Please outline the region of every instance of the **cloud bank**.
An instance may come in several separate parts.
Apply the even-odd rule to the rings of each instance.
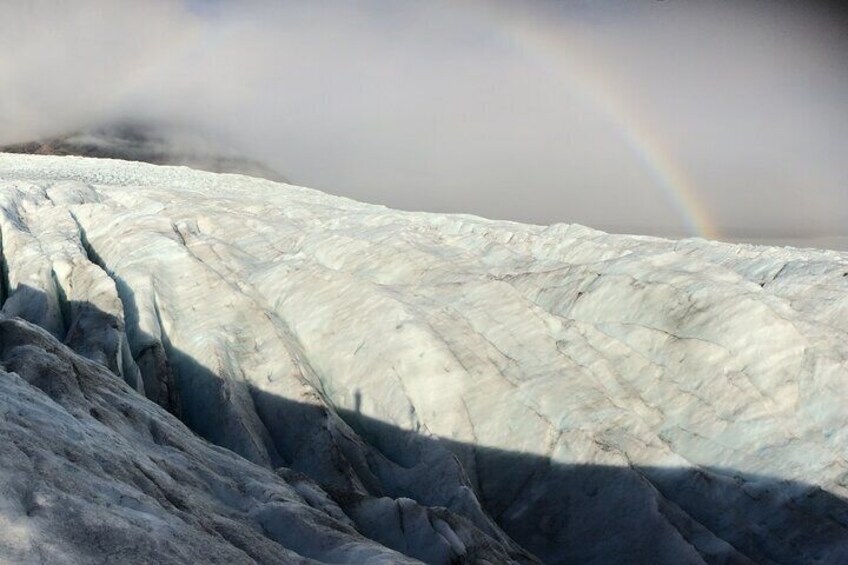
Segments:
[[[848,234],[848,62],[843,21],[818,6],[769,3],[692,3],[496,2],[328,1],[304,2],[141,0],[0,0],[0,144],[123,120],[150,120],[200,131],[274,167],[295,182],[355,198],[407,209],[460,212],[539,223],[577,222],[612,230],[680,236],[704,227],[729,238],[797,238]]]

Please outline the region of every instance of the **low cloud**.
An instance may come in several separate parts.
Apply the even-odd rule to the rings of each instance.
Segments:
[[[327,1],[305,2],[137,0],[0,0],[0,144],[126,120],[154,121],[198,131],[266,163],[295,182],[363,200],[409,209],[461,212],[540,223],[577,222],[607,229],[682,236],[698,213],[722,235],[740,238],[845,235],[848,216],[848,74],[843,22],[820,8],[750,2],[731,9],[730,3],[597,3],[497,2]],[[680,193],[689,191],[689,202],[681,208]]]

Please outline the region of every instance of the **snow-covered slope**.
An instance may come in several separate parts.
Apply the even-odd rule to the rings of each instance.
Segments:
[[[0,557],[65,554],[68,561],[107,556],[117,543],[127,555],[143,546],[153,560],[191,561],[195,547],[209,558],[273,561],[271,555],[354,561],[400,558],[398,552],[426,561],[532,559],[520,546],[548,562],[848,562],[848,254],[609,235],[576,225],[532,226],[469,217],[398,212],[269,181],[142,164],[87,159],[0,155],[0,228],[3,258],[0,408],[6,415],[0,449],[18,458],[2,460]],[[248,462],[201,442],[165,409],[202,437],[244,457]]]

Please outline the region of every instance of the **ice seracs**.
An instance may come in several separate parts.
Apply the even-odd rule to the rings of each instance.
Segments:
[[[179,436],[182,448],[197,452],[196,467],[173,461],[168,468],[192,478],[199,507],[173,508],[112,467],[101,471],[119,492],[142,493],[160,522],[141,520],[138,535],[182,535],[168,519],[191,519],[207,503],[262,540],[254,560],[262,561],[276,550],[319,560],[396,559],[400,554],[423,561],[541,559],[547,562],[838,562],[848,559],[848,339],[848,255],[833,252],[609,235],[576,225],[532,226],[473,217],[401,212],[258,179],[142,164],[88,159],[0,155],[0,233],[2,237],[4,318],[2,383],[47,424],[66,412],[72,420],[43,448],[57,462],[51,488],[61,493],[72,438],[91,437],[77,457],[100,460],[117,441],[150,459],[163,450],[148,422]],[[263,504],[236,482],[230,491],[205,471],[206,459],[228,477],[245,473],[291,494],[286,511],[263,520]],[[61,506],[91,508],[90,536],[101,536],[97,525],[114,500],[97,498],[93,488]],[[67,514],[44,511],[38,519],[19,509],[9,533],[62,520]],[[83,367],[104,393],[86,393],[76,367]],[[241,551],[255,542],[239,534],[219,541]],[[290,529],[304,528],[317,546],[294,544]],[[147,414],[143,427],[120,410],[124,404]],[[237,458],[194,439],[189,430],[245,459]],[[93,482],[94,463],[71,477]],[[69,538],[55,547],[76,552],[80,544]],[[43,359],[39,364],[17,362],[25,353]],[[6,431],[0,441],[14,444],[16,432]],[[30,336],[8,347],[9,334]],[[6,491],[26,493],[24,482]]]

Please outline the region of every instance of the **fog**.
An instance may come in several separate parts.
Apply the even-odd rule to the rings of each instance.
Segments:
[[[843,16],[818,4],[765,2],[658,2],[338,1],[0,0],[0,143],[10,143],[127,120],[156,122],[197,132],[268,164],[293,182],[366,201],[404,209],[459,212],[536,223],[576,222],[611,231],[845,247],[848,230],[848,36]]]

